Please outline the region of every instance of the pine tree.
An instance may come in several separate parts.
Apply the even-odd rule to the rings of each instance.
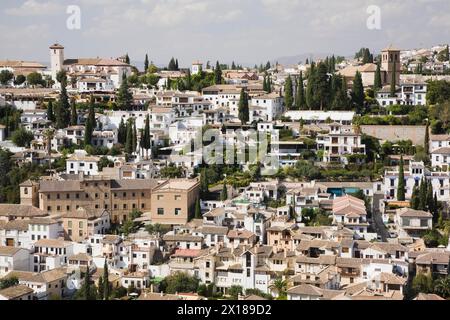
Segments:
[[[226,182],[224,182],[223,187],[220,198],[221,201],[226,201],[228,198],[228,191],[227,187]]]
[[[52,122],[54,123],[56,121],[53,109],[53,105],[52,101],[49,101],[47,108],[47,119]]]
[[[109,275],[108,266],[106,260],[105,258],[105,260],[103,272],[103,287],[104,285],[103,291],[103,295],[105,300],[109,300],[110,292]],[[99,286],[100,288],[100,285]]]
[[[396,61],[394,61],[392,74],[390,90],[390,97],[395,97],[396,95]]]
[[[292,80],[290,75],[288,75],[284,85],[284,97],[285,103],[287,110],[291,110],[293,105],[293,87]]]
[[[91,96],[89,110],[88,119],[86,120],[85,131],[84,141],[85,145],[91,145],[92,141],[92,137],[93,131],[94,131],[96,126],[95,113],[94,104],[94,100],[93,96]]]
[[[121,85],[117,94],[117,105],[120,110],[128,110],[131,108],[133,101],[133,96],[130,90],[129,91],[129,87],[127,79],[125,72],[122,77],[122,81]]]
[[[361,110],[364,104],[365,96],[362,79],[361,73],[357,70],[353,83],[353,93],[352,98],[353,96],[353,101],[357,108],[357,110]]]
[[[377,65],[376,74],[375,72],[374,87],[374,91],[376,92],[383,88],[382,87],[381,70],[380,64],[378,61]]]
[[[200,202],[200,198],[197,198],[195,206],[195,219],[200,219],[204,218],[202,216],[202,214]]]
[[[297,87],[296,106],[298,110],[305,110],[306,108],[305,94],[304,87],[303,78],[303,74],[301,71],[300,74]]]
[[[132,119],[129,119],[127,122],[127,130],[125,148],[125,153],[129,155],[131,155],[133,152],[133,130]]]
[[[244,124],[248,122],[249,120],[249,109],[247,93],[244,90],[244,88],[242,88],[241,91],[238,109],[239,111],[239,118],[242,124]]]
[[[217,60],[216,65],[216,66],[214,70],[214,84],[218,85],[222,83],[222,71],[219,63]]]
[[[149,68],[149,60],[148,55],[147,53],[145,57],[144,68],[144,72],[147,73]]]
[[[405,182],[404,169],[404,165],[403,156],[401,156],[399,170],[399,175],[398,180],[399,178],[397,193],[397,200],[400,201],[405,201]]]
[[[77,113],[75,100],[73,99],[71,103],[71,116],[70,125],[75,126],[78,124],[78,117]]]

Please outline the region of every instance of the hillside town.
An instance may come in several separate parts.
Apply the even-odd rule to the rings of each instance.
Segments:
[[[307,59],[290,66],[271,61],[249,65],[204,61],[182,62],[170,56],[168,66],[156,66],[146,54],[143,69],[133,65],[128,54],[115,58],[78,58],[71,55],[72,48],[58,42],[35,50],[48,51],[48,65],[32,61],[0,60],[0,300],[406,300],[444,300],[450,298],[450,62],[448,44],[419,49],[398,48],[389,43],[380,53],[364,47],[351,57],[331,56]]]

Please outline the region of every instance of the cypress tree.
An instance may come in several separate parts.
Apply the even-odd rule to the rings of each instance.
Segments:
[[[74,99],[72,99],[71,104],[71,112],[70,125],[74,126],[78,124],[78,117],[76,108],[76,104]]]
[[[98,298],[99,300],[103,300],[104,298],[104,287],[103,278],[104,277],[100,276],[98,282]]]
[[[394,61],[392,74],[390,90],[390,95],[391,97],[395,97],[396,95],[396,61]]]
[[[96,125],[95,115],[94,104],[94,100],[92,95],[91,97],[89,109],[88,119],[86,120],[85,131],[84,141],[85,145],[91,145],[92,141],[92,134],[95,129]]]
[[[376,74],[375,72],[374,87],[374,91],[376,92],[381,89],[382,89],[381,69],[380,64],[378,61],[377,65]]]
[[[136,122],[134,118],[133,121],[133,128],[132,143],[133,153],[136,152],[137,148],[137,133]]]
[[[147,115],[146,120],[144,132],[144,143],[143,147],[146,151],[146,155],[148,158],[148,150],[152,149],[151,148],[150,128],[150,122],[149,115]]]
[[[399,170],[399,175],[398,180],[399,178],[397,193],[397,200],[400,201],[405,201],[405,182],[404,169],[404,165],[403,156],[401,156]]]
[[[418,210],[426,210],[427,206],[427,184],[424,178],[422,178],[419,193],[419,205]]]
[[[290,75],[288,75],[284,85],[284,95],[285,103],[287,110],[291,110],[293,105],[293,87],[292,80]]]
[[[53,109],[53,105],[52,101],[49,101],[47,108],[47,116],[48,120],[54,123],[56,121]]]
[[[200,202],[200,198],[197,198],[195,206],[195,219],[202,219],[202,214]]]
[[[362,79],[361,73],[357,70],[353,83],[353,101],[359,111],[363,106],[364,104],[365,97]]]
[[[218,85],[222,83],[222,71],[219,63],[217,60],[216,65],[216,66],[214,70],[214,84]]]
[[[326,109],[329,105],[330,97],[330,85],[328,77],[327,68],[325,63],[320,62],[316,69],[315,81],[314,90],[314,100],[317,105],[322,110]]]
[[[416,186],[414,186],[414,187],[410,204],[411,208],[415,210],[418,210],[420,205],[419,192],[419,188]]]
[[[268,92],[267,80],[267,76],[265,75],[264,74],[263,83],[263,91]]]
[[[126,137],[125,150],[126,154],[131,155],[133,152],[133,130],[132,119],[130,118],[127,122],[127,131]]]
[[[85,300],[95,300],[95,297],[92,296],[91,282],[91,278],[89,268],[88,266],[85,275],[85,277],[83,289],[83,293]]]
[[[191,74],[190,69],[188,69],[185,81],[185,86],[188,91],[192,90],[192,78]]]
[[[201,171],[200,178],[200,184],[201,192],[204,196],[205,195],[209,192],[209,188],[208,179],[206,174],[206,170],[204,167]]]
[[[243,87],[241,90],[241,91],[238,109],[239,111],[239,118],[242,124],[244,124],[248,122],[249,120],[249,109],[247,93],[245,91]]]
[[[336,89],[337,90],[336,94],[333,100],[332,107],[333,110],[348,110],[349,104],[348,94],[347,89],[347,85],[345,77],[341,77],[337,76],[338,77],[336,78],[341,80],[336,80],[336,86],[340,85],[341,86]]]
[[[267,89],[268,88],[267,92],[270,93],[272,92],[273,85],[272,84],[272,80],[269,74],[268,78],[267,87],[268,85]]]
[[[303,78],[303,74],[301,71],[300,74],[297,87],[296,106],[296,107],[298,110],[302,110],[306,109],[305,94],[304,89]]]
[[[314,96],[315,76],[315,64],[311,62],[311,66],[309,72],[307,87],[306,92],[306,102],[310,110],[311,110],[315,109]]]
[[[130,59],[128,53],[127,53],[125,57],[125,60],[126,64],[130,65]]]
[[[434,211],[432,212],[433,214],[433,218],[434,222],[438,222],[437,221],[439,217],[439,205],[437,197],[437,193],[434,193],[433,206]]]
[[[432,213],[434,212],[434,196],[433,189],[432,185],[431,180],[428,180],[427,187],[427,194],[426,198],[427,206],[428,211]]]
[[[226,201],[228,198],[228,191],[227,187],[226,182],[224,182],[223,187],[220,198],[221,201]]]
[[[66,87],[67,87],[67,81],[64,77],[62,80],[61,78],[61,91],[59,97],[59,101],[55,110],[56,126],[58,129],[62,129],[67,127],[70,121],[70,115],[69,111],[70,109],[70,105]]]
[[[110,293],[109,276],[108,266],[106,260],[105,258],[105,260],[103,274],[103,287],[104,285],[103,291],[103,295],[105,300],[109,300]]]
[[[126,140],[126,137],[127,129],[124,122],[123,117],[119,125],[118,132],[118,142],[121,144],[125,144]]]
[[[148,55],[147,53],[145,57],[144,68],[144,72],[147,73],[149,68],[149,60]]]
[[[425,135],[424,148],[427,155],[429,155],[430,149],[429,143],[430,139],[429,132],[430,128],[429,130],[429,123],[427,122],[426,130]]]

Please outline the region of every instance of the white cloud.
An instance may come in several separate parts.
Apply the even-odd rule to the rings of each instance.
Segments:
[[[36,0],[26,0],[21,6],[12,8],[8,8],[3,11],[8,15],[15,16],[43,16],[64,13],[65,7],[58,3],[53,1],[40,2]]]

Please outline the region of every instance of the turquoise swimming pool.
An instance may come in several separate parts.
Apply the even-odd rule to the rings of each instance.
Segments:
[[[345,195],[346,194],[352,194],[356,193],[361,190],[358,188],[328,188],[326,192],[332,194],[336,197],[341,197]]]

